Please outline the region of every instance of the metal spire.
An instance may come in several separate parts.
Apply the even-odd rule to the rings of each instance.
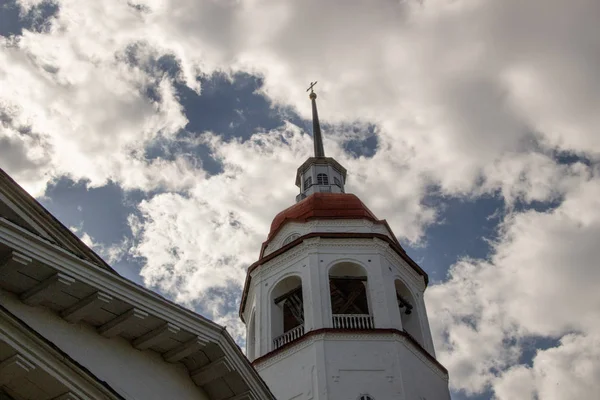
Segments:
[[[314,149],[315,157],[325,157],[321,131],[318,116],[316,101],[317,96],[313,89],[313,88],[318,82],[312,82],[306,92],[310,91],[309,99],[310,97],[312,104],[313,131]]]

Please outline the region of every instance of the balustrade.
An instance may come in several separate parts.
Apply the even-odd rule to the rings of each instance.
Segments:
[[[333,327],[337,329],[374,329],[374,325],[373,316],[368,314],[333,314]]]
[[[282,346],[299,338],[304,335],[304,325],[300,325],[296,327],[275,338],[273,341],[274,349],[276,349]]]
[[[374,320],[372,315],[364,314],[333,314],[333,328],[338,329],[374,329]],[[273,344],[275,350],[301,337],[305,334],[304,325],[300,325],[273,339]]]

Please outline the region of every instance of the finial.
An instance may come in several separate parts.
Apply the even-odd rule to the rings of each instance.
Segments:
[[[317,96],[313,89],[314,87],[317,83],[317,81],[313,82],[311,82],[309,88],[307,89],[307,93],[310,89],[311,94],[310,92],[309,98],[312,100],[317,98]]]
[[[312,102],[313,131],[314,149],[315,157],[325,157],[323,144],[320,126],[317,109],[316,102],[317,96],[313,89],[317,82],[318,81],[311,82],[307,92],[310,90],[310,94],[309,96]]]

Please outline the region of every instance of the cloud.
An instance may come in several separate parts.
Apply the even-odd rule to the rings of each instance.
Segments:
[[[597,243],[600,232],[600,184],[595,177],[581,180],[559,207],[545,212],[531,210],[509,214],[503,224],[491,257],[487,260],[464,259],[452,267],[447,282],[430,287],[427,294],[432,330],[438,339],[440,359],[452,372],[452,385],[472,393],[480,392],[491,385],[499,399],[510,399],[515,390],[532,379],[527,390],[541,398],[571,398],[569,390],[587,375],[600,368],[600,360],[596,351],[590,349],[598,346],[597,332],[600,328],[597,313],[600,308],[600,297],[594,288],[600,279],[597,263],[600,254]],[[561,338],[559,347],[538,352],[533,361],[533,369],[521,364],[524,340],[531,337]],[[550,396],[556,382],[547,375],[553,373],[564,389]],[[594,383],[576,389],[591,396]],[[565,372],[575,365],[583,366],[572,373]],[[576,346],[587,342],[591,346]],[[553,359],[557,364],[550,366]]]
[[[147,161],[144,157],[145,145],[159,137],[172,138],[187,122],[173,89],[171,78],[165,74],[135,65],[129,65],[120,59],[128,47],[106,49],[107,32],[95,38],[88,32],[79,36],[74,27],[83,28],[79,13],[71,13],[68,7],[61,6],[59,15],[47,33],[24,31],[20,37],[0,38],[0,83],[3,89],[0,95],[0,109],[2,120],[0,135],[11,146],[12,156],[4,159],[3,166],[34,193],[40,194],[47,182],[57,177],[66,175],[76,181],[81,179],[88,180],[91,186],[103,185],[109,180],[116,180],[125,188],[141,188],[148,190],[160,185],[177,188],[186,184],[172,177],[195,167],[182,156],[171,163],[160,160]],[[141,47],[137,52],[150,61],[154,55],[151,49]],[[153,100],[145,96],[145,91],[152,87],[160,98]],[[44,171],[36,176],[29,171],[33,168]]]
[[[173,87],[175,79],[200,92],[199,73],[247,71],[265,77],[262,92],[277,104],[295,107],[302,116],[309,117],[309,106],[303,94],[305,83],[319,76],[322,117],[331,122],[359,121],[377,124],[381,156],[397,158],[420,179],[412,182],[420,194],[430,185],[438,186],[445,194],[464,195],[478,189],[494,164],[493,179],[486,179],[485,191],[514,192],[508,175],[497,177],[503,170],[526,175],[524,179],[536,180],[535,161],[515,163],[506,153],[547,153],[558,149],[596,158],[599,147],[594,135],[600,91],[585,82],[595,82],[597,54],[587,51],[594,44],[589,15],[595,15],[597,2],[583,1],[574,8],[557,1],[544,2],[544,13],[514,0],[503,2],[466,0],[459,2],[344,2],[344,13],[339,13],[339,4],[312,1],[279,3],[270,0],[235,2],[192,2],[184,0],[143,0],[134,4],[79,2],[63,0],[48,32],[25,32],[17,39],[4,39],[4,60],[0,60],[6,89],[3,104],[15,114],[7,136],[25,125],[40,133],[39,153],[44,150],[45,177],[30,184],[39,190],[47,179],[65,174],[74,179],[89,179],[91,185],[101,185],[110,178],[126,188],[188,190],[198,169],[197,161],[180,156],[175,160],[145,160],[144,149],[157,139],[177,140],[175,134],[188,123]],[[168,73],[155,65],[165,55],[177,62],[177,73]],[[25,179],[24,168],[8,163],[9,170]],[[31,9],[37,2],[21,2],[25,9]],[[151,87],[158,98],[144,96]]]
[[[554,400],[561,399],[584,398],[592,396],[600,391],[600,384],[596,378],[600,372],[600,339],[597,334],[583,335],[573,335],[565,335],[561,340],[560,346],[537,352],[534,358],[532,367],[520,365],[512,367],[495,382],[496,395],[500,399],[529,398],[536,398]]]

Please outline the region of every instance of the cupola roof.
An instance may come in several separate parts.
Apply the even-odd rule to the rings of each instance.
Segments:
[[[341,193],[314,193],[305,199],[280,212],[273,219],[267,241],[271,240],[274,235],[288,222],[305,222],[314,219],[367,219],[375,222],[379,220],[357,196],[353,194]]]

